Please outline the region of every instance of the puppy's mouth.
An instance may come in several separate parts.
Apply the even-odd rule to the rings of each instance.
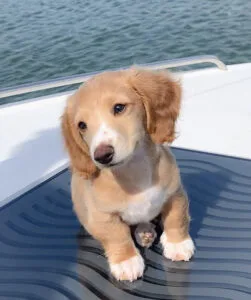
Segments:
[[[116,162],[116,158],[119,158],[115,156],[117,155],[113,155],[116,157],[114,157],[115,159],[113,159],[109,162],[101,164],[94,160],[93,158],[94,163],[96,164],[99,169],[108,168],[114,168],[122,166],[126,164],[131,160],[134,155],[135,151],[138,146],[138,144],[140,143],[136,142],[132,152],[128,155],[125,157],[121,158],[121,160]]]
[[[109,167],[113,167],[120,166],[124,164],[125,160],[122,160],[122,161],[115,163],[111,163],[108,165],[106,166]]]
[[[101,169],[106,168],[110,168],[122,166],[126,161],[127,160],[122,160],[120,161],[115,163],[115,161],[113,164],[113,162],[106,164],[101,164],[103,165],[98,164],[97,167]]]
[[[132,152],[126,157],[120,161],[115,163],[116,162],[112,162],[107,165],[107,167],[113,168],[111,167],[117,167],[127,164],[132,158],[134,156],[135,150],[138,146],[139,144],[139,142],[136,142],[135,146]]]

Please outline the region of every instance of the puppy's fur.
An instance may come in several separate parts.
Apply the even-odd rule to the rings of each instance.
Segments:
[[[70,158],[72,173],[72,197],[75,210],[80,221],[91,235],[102,243],[113,275],[119,280],[134,280],[142,276],[144,269],[144,262],[131,237],[129,225],[149,222],[161,212],[164,230],[161,239],[164,255],[168,258],[174,260],[189,260],[194,252],[194,245],[189,235],[189,218],[187,197],[182,187],[178,168],[175,159],[166,144],[172,142],[175,137],[175,123],[179,114],[181,97],[181,87],[169,74],[133,69],[123,71],[103,73],[94,77],[80,87],[76,93],[69,98],[62,120],[62,131]],[[113,147],[114,153],[111,164],[103,165],[95,160],[95,151],[101,145],[109,145]],[[114,110],[115,104],[123,104],[126,108],[121,112],[115,115]],[[79,122],[85,122],[86,128],[79,128]]]

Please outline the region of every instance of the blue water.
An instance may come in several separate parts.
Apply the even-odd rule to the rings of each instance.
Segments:
[[[239,63],[251,61],[251,0],[212,0],[208,1],[196,0],[156,0],[152,1],[144,0],[56,0],[1,0],[0,19],[0,88],[25,83],[117,67],[130,65],[134,63],[143,63],[202,54],[216,54],[226,63]]]

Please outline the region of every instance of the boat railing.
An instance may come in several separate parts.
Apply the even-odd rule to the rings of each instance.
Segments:
[[[95,72],[84,74],[71,76],[58,79],[54,79],[46,81],[42,81],[37,83],[25,84],[14,87],[0,89],[0,98],[4,98],[34,92],[72,85],[82,83],[86,81],[91,77],[102,72]],[[154,63],[145,64],[137,65],[138,67],[147,69],[152,70],[160,70],[181,67],[192,65],[202,64],[207,63],[211,63],[217,66],[221,70],[227,70],[226,66],[218,57],[210,55],[203,55],[201,56],[196,56],[163,61]],[[120,68],[118,70],[127,69],[125,68]],[[115,71],[115,69],[112,70]]]

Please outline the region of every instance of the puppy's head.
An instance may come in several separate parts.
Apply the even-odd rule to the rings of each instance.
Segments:
[[[135,150],[144,138],[149,135],[154,143],[159,144],[166,142],[172,142],[175,137],[175,123],[179,113],[181,90],[179,84],[173,80],[170,76],[165,73],[160,73],[134,69],[129,70],[103,73],[94,77],[79,88],[77,92],[69,98],[65,111],[62,118],[62,129],[66,146],[70,155],[72,167],[75,171],[80,172],[85,178],[89,178],[99,171],[98,169],[122,164],[132,156]]]

